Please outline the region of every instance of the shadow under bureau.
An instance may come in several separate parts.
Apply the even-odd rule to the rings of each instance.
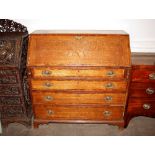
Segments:
[[[123,127],[124,125],[124,115],[127,101],[131,64],[130,57],[129,35],[123,31],[36,31],[29,36],[29,45],[27,63],[29,80],[34,116],[34,127],[38,127],[39,124],[54,122],[77,123],[106,123],[116,125]]]

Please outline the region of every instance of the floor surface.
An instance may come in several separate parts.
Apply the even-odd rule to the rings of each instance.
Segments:
[[[131,120],[128,127],[127,128],[123,130],[119,130],[117,126],[113,126],[105,124],[61,124],[55,123],[47,125],[40,125],[38,129],[29,129],[24,126],[20,124],[15,123],[8,125],[10,126],[6,129],[3,129],[3,133],[0,135],[5,136],[118,136],[116,135],[124,136],[122,135],[131,136],[143,136],[141,135],[151,136],[155,135],[155,119],[153,118],[142,117],[138,117]]]

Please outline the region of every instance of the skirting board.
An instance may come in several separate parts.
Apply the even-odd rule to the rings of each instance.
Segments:
[[[131,48],[131,51],[138,52],[155,52],[155,40],[144,40],[146,41],[143,40],[141,41],[131,41],[131,46],[130,44]]]

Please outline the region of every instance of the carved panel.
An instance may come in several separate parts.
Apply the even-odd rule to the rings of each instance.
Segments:
[[[23,108],[21,106],[17,106],[5,107],[5,105],[2,109],[2,118],[13,117],[22,117],[24,114]]]
[[[6,83],[11,84],[13,84],[17,82],[17,80],[15,76],[2,76],[4,77],[0,76],[0,84],[8,84]]]
[[[5,85],[1,86],[0,87],[0,95],[18,95],[19,94],[19,90],[17,86],[8,86],[10,85],[4,86]]]
[[[15,63],[15,59],[16,57],[15,52],[16,54],[15,49],[16,51],[15,45],[16,47],[16,41],[14,40],[0,40],[0,65],[11,65]]]
[[[6,69],[8,70],[0,70],[0,76],[15,75],[16,75],[16,71],[14,70],[10,70]]]
[[[19,105],[21,102],[20,97],[7,97],[9,96],[5,97],[1,96],[0,99],[0,105]]]

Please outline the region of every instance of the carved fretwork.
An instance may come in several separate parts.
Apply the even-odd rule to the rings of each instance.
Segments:
[[[21,24],[13,21],[14,20],[5,19],[1,19],[0,22],[0,32],[27,32],[27,28]]]
[[[0,94],[3,95],[18,95],[19,94],[19,90],[17,86],[12,86],[6,85],[8,86],[0,86]]]
[[[20,105],[21,101],[20,102],[20,97],[7,97],[9,96],[6,97],[0,96],[0,105],[6,105],[4,106],[9,105]]]
[[[15,56],[16,58],[15,53],[16,53],[15,50],[15,45],[16,47],[15,42],[16,44],[15,40],[0,40],[0,65],[11,65],[15,63]]]

